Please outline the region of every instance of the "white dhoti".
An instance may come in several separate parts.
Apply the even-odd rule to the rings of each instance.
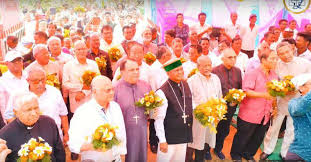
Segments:
[[[81,160],[82,162],[85,161],[103,162],[110,162],[114,160],[117,162],[121,162],[121,160],[120,156],[115,157],[114,155],[113,157],[113,154],[111,150],[109,150],[105,152],[89,151],[81,152]]]
[[[187,143],[183,143],[185,144],[170,144],[168,145],[168,149],[167,153],[164,153],[160,151],[160,143],[158,147],[157,158],[157,162],[184,162],[185,160],[187,147]]]
[[[285,116],[287,116],[285,134],[283,140],[283,142],[281,148],[281,156],[285,158],[290,145],[294,139],[294,129],[293,122],[292,118],[288,115],[285,115],[281,113],[278,113],[274,120],[273,118],[272,127],[271,125],[267,132],[264,141],[264,151],[266,154],[270,154],[273,152],[277,142],[280,129],[284,120]]]
[[[204,148],[205,143],[209,144],[210,147],[213,148],[215,147],[216,139],[216,133],[212,133],[209,127],[204,127],[198,120],[193,117],[193,124],[192,128],[193,138],[193,143],[189,143],[189,145],[188,146],[197,150],[203,150]]]

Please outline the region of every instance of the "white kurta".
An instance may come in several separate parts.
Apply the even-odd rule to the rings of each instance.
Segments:
[[[100,74],[98,67],[95,61],[87,59],[87,63],[85,64],[80,64],[77,59],[74,59],[65,64],[63,70],[63,85],[69,92],[70,107],[70,111],[74,113],[77,108],[82,104],[87,101],[91,98],[91,94],[90,90],[82,90],[83,86],[83,83],[81,78],[85,71],[88,70]],[[85,98],[82,100],[78,102],[75,100],[76,94],[81,91],[85,93]]]
[[[184,72],[184,78],[187,79],[188,79],[188,76],[193,69],[197,68],[197,64],[193,62],[190,60],[186,61],[186,62],[182,64]]]
[[[243,77],[245,73],[246,69],[247,68],[249,59],[247,55],[241,52],[237,55],[236,59],[236,63],[235,66],[239,68],[241,70],[242,76]]]
[[[237,35],[239,34],[240,30],[240,25],[238,24],[236,24],[234,25],[231,20],[229,25],[228,23],[225,27],[225,30],[226,34],[230,36],[231,40],[232,39]]]
[[[213,97],[214,98],[218,98],[222,97],[221,83],[220,80],[217,75],[213,74],[212,73],[209,79],[208,79],[200,73],[197,73],[192,77],[187,80],[188,83],[192,93],[193,107],[194,108],[200,104],[209,101],[207,100]],[[192,128],[193,132],[193,143],[190,143],[188,146],[198,150],[203,150],[205,145],[203,144],[208,143],[210,147],[214,148],[216,143],[216,134],[211,132],[211,130],[207,127],[202,126],[198,120],[193,117],[193,124]]]
[[[8,71],[1,76],[3,77],[0,77],[0,110],[4,120],[5,118],[4,114],[9,102],[9,99],[15,91],[28,91],[28,87],[29,87],[28,83],[26,80],[26,75],[27,75],[24,71],[21,78],[22,79],[20,79],[16,77],[9,71]]]
[[[306,51],[298,56],[299,57],[306,59],[309,61],[311,61],[311,52],[307,49]]]
[[[44,115],[46,115],[52,118],[55,122],[58,128],[61,139],[63,135],[61,128],[61,116],[66,116],[68,113],[67,108],[65,104],[62,96],[59,90],[52,86],[46,85],[46,91],[40,96],[38,101],[39,103],[40,112]],[[12,119],[10,118],[16,117],[15,116],[13,112],[13,102],[12,97],[8,103],[8,107],[4,115],[6,120],[7,119]]]
[[[151,76],[150,74],[150,80],[149,78],[150,84],[151,86],[154,91],[155,91],[161,87],[168,79],[168,77],[166,71],[164,69],[162,64],[157,60],[151,65],[151,72],[149,73],[153,74],[155,74]]]
[[[120,155],[124,155],[127,153],[126,142],[126,134],[122,112],[120,106],[116,102],[112,101],[109,104],[109,106],[105,113],[100,105],[93,98],[87,102],[80,107],[75,113],[70,123],[69,136],[70,137],[68,143],[70,151],[81,155],[81,160],[90,159],[95,160],[95,162],[110,162],[116,159],[120,159]],[[107,122],[112,126],[117,126],[116,133],[117,138],[121,141],[120,145],[111,147],[113,148],[104,152],[90,151],[80,152],[80,147],[85,143],[91,143],[92,135],[95,131],[100,125],[106,124]]]
[[[150,71],[150,66],[144,62],[143,61],[140,67],[139,65],[139,80],[142,80],[148,83],[151,81],[149,81]],[[117,82],[118,80],[118,78],[121,74],[120,68],[118,68],[115,73],[112,81],[112,82],[114,86]]]

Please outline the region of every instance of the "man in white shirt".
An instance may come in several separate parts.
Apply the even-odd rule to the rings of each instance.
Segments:
[[[191,71],[197,68],[197,61],[198,57],[200,57],[202,50],[201,46],[191,45],[189,51],[189,55],[190,59],[185,62],[184,62],[182,66],[183,66],[184,72],[184,78],[187,79],[191,77],[189,74],[191,73]]]
[[[230,37],[232,39],[237,35],[239,35],[240,29],[240,25],[236,23],[236,22],[238,18],[238,16],[236,12],[232,12],[230,15],[231,21],[231,23],[226,25],[225,28],[225,33],[227,33]]]
[[[136,44],[132,46],[129,52],[128,59],[132,60],[138,63],[139,67],[139,72],[140,74],[139,79],[144,81],[148,83],[151,81],[149,81],[150,71],[150,66],[143,61],[144,57],[143,46],[140,44]],[[120,66],[116,71],[114,75],[112,82],[114,86],[121,77]]]
[[[88,49],[87,48],[84,42],[85,41],[77,40],[74,46],[75,59],[68,62],[64,65],[63,72],[63,77],[62,81],[63,85],[64,88],[68,89],[69,92],[70,110],[73,114],[77,108],[91,98],[90,87],[86,85],[82,82],[81,78],[85,71],[91,71],[100,74],[98,67],[95,61],[86,58]],[[68,98],[64,98],[65,101]]]
[[[27,67],[25,70],[27,73],[32,69],[35,68],[39,68],[43,69],[47,76],[48,75],[55,75],[58,80],[60,81],[61,71],[59,64],[51,60],[50,59],[50,54],[49,54],[47,46],[43,44],[39,44],[35,46],[33,50],[33,55],[36,60],[28,66]]]
[[[178,38],[175,38],[172,43],[173,57],[174,58],[178,58],[182,57],[183,49],[183,43],[182,39]]]
[[[310,46],[311,38],[311,34],[306,32],[301,32],[297,34],[296,41],[297,54],[295,54],[299,57],[304,58],[310,61],[311,61],[311,53],[308,49],[309,44]]]
[[[153,90],[156,90],[161,87],[164,82],[168,79],[168,77],[164,69],[163,68],[163,64],[164,64],[173,57],[169,50],[166,46],[160,46],[158,50],[157,56],[157,60],[151,65],[151,73],[157,75],[150,76],[150,84]]]
[[[38,96],[39,105],[41,113],[50,117],[54,120],[58,128],[61,139],[63,139],[65,145],[69,138],[68,133],[68,128],[67,108],[64,102],[61,94],[59,90],[54,87],[45,84],[46,82],[46,76],[44,71],[40,68],[34,68],[29,71],[29,73],[27,79],[29,86],[29,90],[26,90],[32,92]],[[13,112],[13,100],[10,100],[7,108],[4,115],[5,115],[5,119],[9,122],[13,121],[15,118],[15,116]],[[64,131],[64,135],[62,129],[62,127]]]
[[[208,37],[209,36],[207,35],[211,33],[212,29],[210,25],[205,23],[206,19],[206,14],[204,12],[200,12],[202,13],[199,13],[198,17],[199,23],[192,26],[190,29],[194,29],[198,34],[199,39],[200,38],[204,37]]]
[[[247,55],[241,52],[242,40],[240,37],[236,37],[232,40],[232,44],[231,46],[237,56],[236,58],[236,62],[235,66],[239,68],[240,68],[240,69],[242,73],[242,78],[245,73],[246,69],[246,68],[248,64],[249,59]]]
[[[299,96],[298,92],[294,92],[289,94],[282,98],[278,98],[277,104],[278,108],[278,112],[276,116],[273,120],[273,124],[268,130],[264,140],[264,145],[265,147],[263,152],[260,157],[261,160],[264,160],[273,152],[277,142],[279,131],[286,115],[287,118],[286,123],[286,128],[284,137],[281,149],[281,156],[284,158],[286,155],[290,145],[294,139],[294,130],[293,121],[288,112],[288,103],[291,99]],[[277,53],[280,59],[277,63],[276,70],[275,70],[279,78],[283,78],[288,75],[295,76],[305,73],[311,73],[311,63],[305,59],[298,57],[294,57],[294,53],[291,45],[287,42],[283,42],[277,45]]]
[[[49,38],[47,42],[49,51],[50,51],[51,56],[53,61],[55,60],[55,62],[59,63],[60,67],[62,72],[63,65],[69,61],[75,59],[69,54],[63,53],[61,49],[61,41],[58,37],[54,36],[53,36]]]
[[[28,89],[28,84],[26,80],[26,75],[27,75],[23,70],[23,61],[21,53],[17,51],[10,51],[6,54],[4,62],[5,61],[8,68],[8,71],[4,73],[0,79],[0,110],[2,115],[4,115],[4,113],[7,108],[8,102],[14,91],[18,90],[21,91],[27,91]]]
[[[113,101],[114,91],[110,79],[104,76],[98,76],[93,79],[92,84],[92,98],[78,109],[71,120],[69,132],[70,138],[68,143],[70,151],[81,155],[81,160],[91,160],[95,162],[104,162],[119,161],[125,162],[125,154],[127,154],[126,142],[126,134],[123,116],[119,104]],[[116,134],[117,139],[121,141],[120,145],[113,146],[111,149],[104,152],[94,149],[92,142],[92,135],[99,126],[104,124],[108,124],[116,128]]]
[[[249,58],[253,57],[255,47],[255,43],[256,39],[259,29],[255,24],[257,20],[257,16],[255,14],[251,14],[249,19],[250,23],[249,26],[242,27],[240,32],[242,40],[242,47],[241,51],[246,54],[247,54]]]
[[[209,51],[210,47],[209,39],[205,37],[206,38],[201,38],[200,43],[201,48],[202,46],[202,55],[209,55],[210,53],[210,49]]]
[[[207,102],[211,98],[220,98],[222,95],[221,85],[220,80],[217,75],[211,73],[212,69],[212,64],[211,59],[207,56],[200,56],[197,61],[199,73],[196,74],[187,80],[192,94],[193,109],[200,104]],[[195,161],[204,161],[206,151],[210,151],[204,147],[206,142],[211,148],[214,148],[216,143],[216,134],[212,132],[208,127],[204,127],[198,120],[194,118],[192,130],[193,136],[193,142],[187,145],[195,150]],[[206,160],[211,160],[210,158]]]
[[[124,54],[125,54],[124,50],[120,44],[116,42],[113,38],[113,30],[111,26],[109,25],[104,25],[101,30],[102,38],[100,41],[100,49],[106,52],[108,52],[109,49],[113,47],[117,47],[123,55]]]

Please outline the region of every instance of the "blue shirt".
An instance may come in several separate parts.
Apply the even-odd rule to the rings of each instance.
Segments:
[[[295,153],[306,161],[311,161],[311,91],[304,96],[290,100],[289,105],[288,103],[289,112],[291,116],[293,119],[294,129],[294,133],[295,135],[293,143],[290,145],[289,152]]]

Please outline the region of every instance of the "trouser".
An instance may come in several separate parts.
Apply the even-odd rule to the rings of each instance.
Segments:
[[[273,123],[271,127],[269,129],[264,140],[264,151],[266,154],[270,154],[273,152],[277,142],[278,138],[279,131],[283,122],[283,120],[285,117],[285,115],[278,113],[274,120],[273,118]],[[284,157],[285,157],[290,145],[292,142],[294,138],[294,130],[293,121],[291,117],[289,116],[287,116],[285,133],[284,135],[283,142],[281,148],[281,156]]]
[[[210,148],[208,144],[205,144],[205,146],[203,150],[199,150],[195,149],[195,160],[193,161],[198,162],[204,162],[205,160],[205,154],[210,151]]]
[[[248,55],[248,58],[252,58],[254,54],[254,50],[245,50],[241,49],[241,53],[242,52]]]
[[[287,152],[285,160],[287,162],[288,161],[303,162],[305,161],[301,158],[301,157],[296,154],[291,152]]]
[[[225,138],[228,136],[230,130],[230,126],[232,119],[233,116],[236,110],[236,106],[234,107],[230,107],[232,106],[227,105],[228,107],[228,111],[225,115],[226,120],[222,120],[218,123],[217,128],[216,141],[216,145],[214,151],[216,152],[220,152],[222,151]]]
[[[187,146],[186,154],[185,161],[186,162],[193,162],[193,154],[195,150],[196,149]]]
[[[239,160],[243,157],[247,160],[249,160],[253,158],[261,144],[264,138],[265,133],[269,126],[270,121],[265,125],[263,125],[264,119],[264,117],[260,124],[256,124],[247,122],[239,118],[238,117],[237,124],[237,131],[234,137],[230,153],[233,160]]]
[[[182,143],[184,144],[168,144],[168,149],[166,153],[161,152],[160,150],[160,146],[158,144],[157,161],[158,162],[184,162],[185,160],[187,147],[187,143]]]
[[[149,128],[149,144],[152,146],[156,146],[157,148],[158,144],[158,140],[159,142],[157,135],[156,137],[156,133],[154,125],[155,120],[153,119],[148,120],[150,121]]]

